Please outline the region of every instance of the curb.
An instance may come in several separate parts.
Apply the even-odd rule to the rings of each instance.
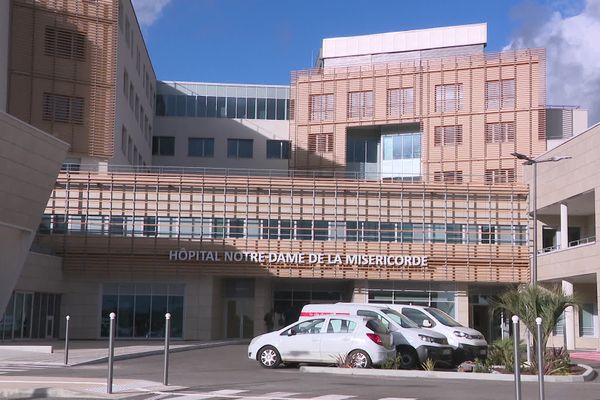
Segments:
[[[52,398],[61,398],[84,399],[100,399],[98,395],[91,393],[86,393],[83,391],[72,390],[52,387],[37,387],[39,388],[5,389],[0,389],[0,397],[4,399],[29,399]]]
[[[301,366],[300,371],[306,373],[322,373],[353,376],[389,377],[404,378],[422,378],[443,379],[466,380],[510,381],[514,381],[514,376],[510,374],[476,373],[453,372],[433,371],[407,370],[362,369],[330,367],[323,367]],[[543,381],[555,383],[575,383],[589,381],[596,377],[596,371],[592,368],[583,364],[576,364],[586,370],[582,375],[570,376],[545,376]],[[538,375],[521,375],[521,380],[525,382],[538,382]]]
[[[245,340],[234,340],[213,342],[190,345],[186,345],[175,348],[170,348],[169,354],[194,350],[240,344],[248,344],[249,340],[243,339]],[[134,353],[115,355],[113,358],[114,361],[125,360],[139,358],[148,356],[164,354],[164,348],[160,349],[150,350]],[[108,355],[102,357],[81,362],[69,363],[68,367],[97,364],[101,363],[108,362]]]

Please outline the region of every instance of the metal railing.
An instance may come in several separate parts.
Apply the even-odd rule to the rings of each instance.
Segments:
[[[597,240],[595,236],[591,236],[589,237],[583,238],[576,240],[568,242],[568,246],[567,248],[577,247],[586,244],[593,243]],[[542,254],[557,251],[561,249],[561,248],[560,244],[556,244],[556,245],[543,248],[538,250],[538,254]]]

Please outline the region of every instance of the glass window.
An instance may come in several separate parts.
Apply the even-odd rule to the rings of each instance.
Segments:
[[[207,106],[206,101],[207,103],[207,97],[205,96],[197,96],[196,99],[196,110],[197,114],[195,114],[199,117],[206,117],[207,115]]]
[[[327,330],[327,333],[350,333],[354,331],[356,327],[356,323],[354,321],[350,321],[343,319],[330,319]]]
[[[324,94],[322,95],[311,95],[309,99],[309,116],[311,121],[332,120],[334,116],[334,94]]]
[[[315,334],[320,333],[324,323],[325,319],[313,319],[309,320],[305,320],[293,326],[289,330],[294,334]],[[288,335],[288,329],[280,335],[284,336]]]
[[[265,119],[266,117],[266,99],[262,98],[258,98],[257,101],[257,112],[256,119]]]
[[[164,116],[166,111],[166,104],[164,96],[160,94],[159,93],[156,97],[156,115],[159,116]]]
[[[327,221],[314,221],[314,240],[320,240],[325,241],[329,239],[329,222]]]
[[[382,222],[380,225],[380,240],[383,241],[388,242],[392,242],[396,241],[395,230],[395,223],[386,223]]]
[[[234,97],[227,97],[227,118],[236,118],[236,98]]]
[[[217,97],[217,102],[216,106],[217,108],[216,117],[219,118],[223,118],[227,117],[226,101],[226,97]]]
[[[419,310],[408,308],[403,308],[402,310],[402,314],[407,317],[421,327],[424,326],[423,322],[426,321],[424,320],[429,321],[430,326],[432,327],[435,325],[434,321],[425,314]]]
[[[246,98],[237,98],[236,114],[236,118],[247,118],[246,109]]]
[[[267,99],[267,119],[271,120],[275,120],[276,118],[276,100],[271,98]]]
[[[287,108],[285,99],[277,99],[277,115],[276,119],[279,120],[285,120],[286,118],[286,108]]]
[[[188,156],[197,157],[214,157],[214,138],[188,138]]]
[[[247,107],[247,118],[252,119],[256,119],[256,98],[248,98],[246,99]]]
[[[152,144],[152,155],[169,156],[175,156],[175,137],[165,136],[154,136]]]
[[[299,220],[297,221],[296,222],[296,239],[303,240],[312,240],[312,221],[308,220]]]
[[[149,217],[144,217],[143,226],[143,235],[146,236],[156,236],[157,230],[157,221],[156,217],[152,217],[148,216]]]
[[[486,109],[515,108],[515,100],[516,84],[514,79],[506,79],[504,80],[487,81],[485,88],[485,103]]]
[[[206,114],[207,117],[209,117],[213,118],[217,116],[217,100],[215,96],[209,96],[205,99],[207,99]]]
[[[348,118],[358,118],[373,117],[373,91],[362,91],[360,92],[353,92],[348,94]]]
[[[494,226],[487,226],[483,225],[485,226],[481,226],[481,243],[484,244],[492,244],[496,243],[496,227]]]
[[[579,336],[594,337],[595,335],[594,322],[595,316],[596,318],[595,306],[592,302],[588,304],[581,304],[579,311]]]
[[[189,117],[195,117],[196,115],[196,97],[194,96],[186,96],[186,116]]]
[[[176,116],[185,116],[186,114],[186,110],[187,96],[183,95],[177,95],[176,98]]]
[[[228,154],[227,152],[229,158],[253,158],[253,139],[228,139]]]
[[[267,140],[267,159],[289,159],[289,141],[281,140]]]
[[[463,96],[463,85],[459,83],[455,84],[439,85],[435,86],[436,105],[435,110],[437,112],[453,112],[462,110]]]

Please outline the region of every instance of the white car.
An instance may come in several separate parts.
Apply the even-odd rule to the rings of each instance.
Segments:
[[[388,305],[412,320],[420,326],[437,332],[446,336],[449,345],[453,347],[454,351],[454,360],[456,364],[460,363],[466,360],[472,360],[476,358],[483,359],[487,358],[488,344],[483,335],[477,330],[464,326],[444,312],[436,308],[432,307],[409,305],[398,305]]]
[[[396,354],[392,341],[392,336],[379,320],[369,318],[350,316],[330,315],[301,320],[277,331],[268,333],[255,337],[251,342],[248,348],[248,358],[257,360],[260,365],[266,368],[274,368],[283,363],[291,364],[300,363],[313,363],[334,364],[343,361],[356,368],[367,368],[373,365],[379,365],[389,359],[393,359]]]

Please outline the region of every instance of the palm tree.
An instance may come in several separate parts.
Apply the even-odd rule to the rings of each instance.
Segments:
[[[560,288],[556,287],[546,288],[539,285],[522,285],[517,288],[506,292],[499,296],[495,301],[494,308],[503,310],[511,315],[517,315],[521,321],[533,335],[534,350],[537,349],[537,338],[535,333],[537,330],[536,317],[542,317],[542,348],[545,349],[547,342],[561,315],[567,307],[577,305],[576,299],[571,295],[565,295]]]

